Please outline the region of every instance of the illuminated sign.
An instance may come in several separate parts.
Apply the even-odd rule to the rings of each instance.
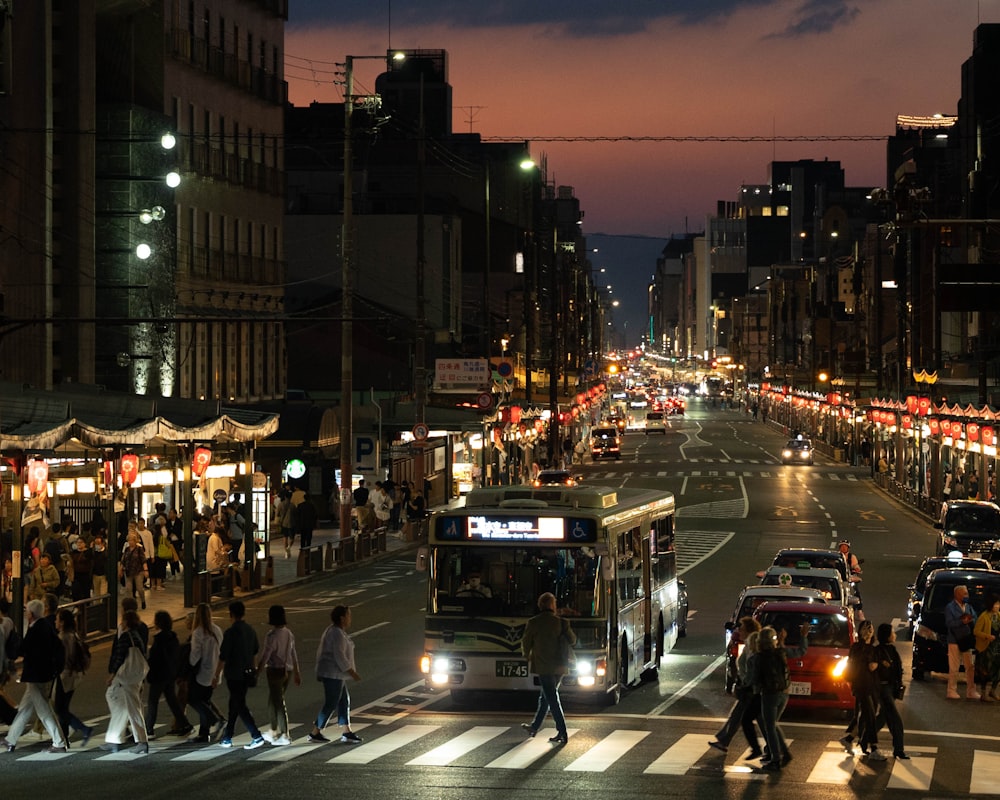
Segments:
[[[597,540],[596,521],[583,518],[543,517],[531,515],[474,515],[462,516],[449,515],[438,518],[436,531],[437,539],[452,541],[473,540],[477,541],[593,543]]]

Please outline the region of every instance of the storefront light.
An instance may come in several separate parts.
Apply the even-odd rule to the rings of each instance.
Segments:
[[[76,478],[76,492],[79,494],[94,494],[97,490],[96,480],[93,478]]]
[[[213,464],[208,466],[204,473],[206,478],[221,478],[226,477],[231,478],[236,476],[237,472],[237,465],[233,463],[231,464]]]
[[[76,483],[74,479],[70,478],[63,478],[56,481],[55,493],[60,496],[65,496],[74,495],[76,488]]]
[[[140,473],[137,484],[145,487],[152,486],[161,486],[173,483],[174,476],[172,470],[145,470]]]

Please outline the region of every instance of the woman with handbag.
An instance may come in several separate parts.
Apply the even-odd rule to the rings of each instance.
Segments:
[[[995,693],[1000,682],[1000,597],[989,595],[986,602],[986,609],[977,619],[973,632],[976,641],[975,674],[976,682],[979,687],[981,701],[988,702],[1000,699]]]
[[[145,722],[142,709],[141,688],[148,671],[146,656],[147,643],[140,636],[140,618],[134,610],[123,611],[121,630],[114,643],[109,663],[106,696],[110,714],[107,732],[101,750],[119,752],[123,746],[127,728],[130,724],[136,743],[128,752],[139,754],[149,753]]]
[[[223,635],[221,628],[213,622],[211,608],[207,603],[202,602],[197,606],[194,617],[194,626],[191,633],[189,663],[192,673],[189,683],[188,702],[198,713],[200,721],[198,734],[190,739],[191,743],[208,743],[210,738],[222,730],[226,721],[224,717],[216,711],[212,703],[213,684]]]
[[[902,662],[894,644],[896,637],[892,625],[888,623],[883,623],[878,626],[875,653],[877,664],[876,674],[880,690],[878,724],[884,723],[889,729],[893,744],[893,754],[896,759],[903,760],[910,759],[904,749],[904,730],[902,720],[895,702],[902,699],[904,690]]]

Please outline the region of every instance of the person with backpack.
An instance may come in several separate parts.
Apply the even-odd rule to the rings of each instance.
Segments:
[[[53,743],[47,752],[64,754],[69,746],[50,704],[48,696],[52,682],[63,670],[65,659],[62,643],[54,629],[44,618],[44,604],[39,600],[31,600],[26,605],[28,628],[23,640],[21,650],[22,663],[20,681],[25,688],[17,713],[4,739],[0,739],[0,752],[13,752],[20,736],[37,715],[51,737]]]
[[[70,705],[77,685],[90,666],[91,658],[89,647],[78,634],[75,617],[70,609],[61,609],[57,615],[57,629],[65,654],[64,668],[55,682],[55,694],[54,709],[62,730],[68,743],[72,728],[82,734],[81,746],[86,747],[93,733],[93,727],[88,726],[71,712]]]

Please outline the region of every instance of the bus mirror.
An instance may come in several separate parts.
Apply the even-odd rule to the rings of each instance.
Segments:
[[[601,571],[603,579],[608,582],[614,581],[615,575],[613,562],[606,556],[601,559]]]
[[[423,572],[427,571],[427,565],[429,554],[429,548],[425,546],[422,546],[417,550],[415,567],[418,572]]]

